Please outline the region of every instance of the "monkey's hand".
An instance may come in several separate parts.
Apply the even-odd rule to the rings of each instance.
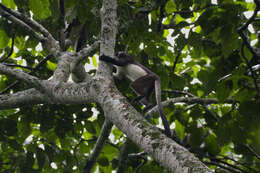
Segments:
[[[114,61],[114,59],[109,56],[103,55],[102,54],[99,58],[99,60],[104,61],[109,63],[113,63]]]

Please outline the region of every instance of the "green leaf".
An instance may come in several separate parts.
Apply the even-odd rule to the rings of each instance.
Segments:
[[[2,49],[8,46],[9,39],[5,32],[6,31],[4,31],[0,29],[0,49]]]
[[[231,80],[227,80],[229,81],[226,81],[219,83],[216,89],[216,91],[217,97],[220,102],[222,102],[227,98],[228,98],[232,90],[233,86],[233,84]]]
[[[35,18],[40,19],[45,19],[51,16],[51,12],[49,8],[49,0],[30,0],[29,3],[30,9],[31,9],[33,13]]]
[[[15,6],[14,0],[2,0],[2,4],[12,9],[15,9],[16,5]]]
[[[165,8],[166,13],[169,14],[174,13],[172,12],[176,11],[176,5],[174,1],[171,0],[167,2]]]
[[[260,109],[260,103],[258,103],[255,101],[245,101],[246,102],[242,102],[240,105],[239,110],[240,113],[248,118],[253,116],[254,117],[255,115],[255,118],[259,117]]]
[[[109,161],[106,157],[102,156],[104,157],[99,157],[97,161],[101,166],[105,167],[109,165]]]
[[[32,168],[34,161],[33,153],[31,152],[27,152],[26,157],[26,165],[25,163],[26,167],[27,168]]]
[[[230,27],[233,27],[228,25],[224,27],[223,27],[221,31],[220,32],[221,41],[222,45],[222,51],[224,56],[227,57],[239,46],[238,43],[236,35],[237,37],[237,35],[233,33],[232,28]]]
[[[181,140],[184,139],[185,134],[185,130],[183,125],[177,120],[175,120],[175,130],[178,136]]]
[[[93,56],[92,59],[94,67],[96,67],[97,69],[98,64],[95,56]]]
[[[219,153],[220,152],[220,148],[217,141],[216,137],[212,135],[211,135],[207,136],[207,137],[205,141],[206,142],[206,146],[210,154],[215,155]]]
[[[90,121],[86,121],[85,123],[85,127],[89,133],[94,134],[96,133],[96,130],[93,124],[94,123]]]
[[[175,16],[175,20],[174,20],[176,24],[178,24],[183,21],[185,21],[185,19],[181,17],[182,16],[178,14]]]
[[[177,89],[183,89],[185,85],[185,79],[182,77],[178,75],[173,74],[173,77],[171,78],[173,83],[173,87]]]
[[[56,64],[51,62],[52,61],[47,61],[47,67],[49,70],[54,71],[55,70],[57,65]]]
[[[45,154],[45,150],[44,152],[41,148],[37,148],[36,153],[37,163],[40,171],[42,169],[45,163],[46,159]]]
[[[191,146],[197,148],[195,147],[199,147],[203,141],[203,134],[204,136],[203,130],[202,128],[198,128],[196,124],[194,124],[196,123],[192,124],[192,126],[188,129],[191,134],[190,143]]]

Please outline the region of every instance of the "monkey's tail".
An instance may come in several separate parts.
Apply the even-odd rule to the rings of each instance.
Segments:
[[[169,137],[171,137],[171,132],[169,124],[163,110],[161,100],[161,83],[159,78],[155,80],[155,92],[156,100],[158,108],[159,113],[163,123],[165,130],[165,134]]]

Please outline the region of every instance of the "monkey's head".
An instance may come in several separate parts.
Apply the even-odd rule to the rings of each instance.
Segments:
[[[128,54],[122,51],[120,51],[116,53],[116,57],[119,59],[124,59],[131,60],[134,58],[132,57]]]

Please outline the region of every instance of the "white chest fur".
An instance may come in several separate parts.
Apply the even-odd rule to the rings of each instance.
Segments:
[[[143,69],[137,65],[133,64],[130,64],[124,67],[117,67],[116,77],[117,76],[119,77],[123,75],[127,77],[129,80],[134,81],[139,78],[143,76],[147,75],[147,72]]]

